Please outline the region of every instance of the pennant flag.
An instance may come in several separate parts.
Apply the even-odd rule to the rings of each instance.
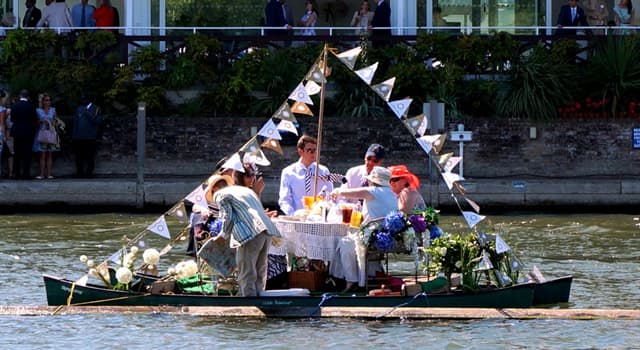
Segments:
[[[438,160],[438,164],[439,164],[441,168],[445,168],[444,167],[447,162],[449,158],[453,156],[453,155],[452,151],[451,153],[447,153],[439,156]]]
[[[496,253],[500,254],[510,250],[510,248],[506,242],[501,238],[499,234],[496,234]]]
[[[406,116],[407,112],[412,101],[412,100],[413,99],[410,98],[406,99],[389,102],[388,103],[389,106],[399,119],[405,116]]]
[[[288,103],[284,102],[273,115],[272,117],[284,120],[288,120],[296,123],[296,119],[292,112]]]
[[[286,120],[282,120],[278,123],[277,128],[278,130],[287,131],[288,131],[295,134],[295,135],[299,135],[295,126],[291,121]]]
[[[536,265],[535,264],[531,272],[526,275],[529,277],[534,281],[540,283],[542,283],[546,281],[546,279]]]
[[[463,215],[470,228],[472,228],[478,223],[485,219],[486,217],[475,213],[467,211],[462,211]]]
[[[295,102],[291,109],[294,113],[299,114],[303,114],[311,116],[314,116],[313,112],[310,109],[305,103],[301,102]]]
[[[303,102],[310,105],[313,105],[313,102],[309,96],[305,88],[302,83],[299,83],[299,84],[289,97],[289,99],[296,101]]]
[[[180,201],[172,208],[168,211],[168,215],[175,217],[182,223],[186,223],[189,221],[188,218],[187,212],[183,201]]]
[[[463,185],[459,182],[454,182],[453,185],[460,194],[464,196],[465,194],[465,189]],[[463,178],[458,175],[458,177],[460,181],[464,180],[464,178]]]
[[[282,155],[283,155],[283,151],[280,144],[278,140],[273,139],[269,138],[264,141],[261,145],[261,147],[270,149]]]
[[[195,205],[199,205],[204,208],[208,208],[208,203],[205,197],[204,190],[202,185],[198,185],[185,199],[188,200]],[[238,159],[239,161],[239,157],[238,155]],[[237,155],[236,153],[234,156]]]
[[[310,69],[305,77],[305,80],[309,80],[313,81],[317,83],[322,83],[326,82],[326,77],[325,77],[323,72],[321,66],[317,64],[314,64]]]
[[[271,164],[262,151],[263,150],[257,149],[259,150],[253,153],[246,153],[243,158],[243,161],[252,164],[254,164],[262,166],[268,166]]]
[[[489,240],[489,238],[487,234],[483,231],[481,231],[476,234],[479,246],[483,248],[488,244]]]
[[[519,260],[512,251],[509,256],[510,267],[512,271],[520,271],[522,270],[524,266],[520,260]]]
[[[75,284],[81,286],[86,286],[86,284],[88,281],[89,276],[90,275],[86,274],[79,279],[75,281]]]
[[[445,172],[449,172],[453,170],[458,164],[462,158],[463,157],[449,157],[449,158],[443,167],[443,168]]]
[[[505,273],[503,271],[497,270],[496,271],[496,276],[498,280],[499,285],[502,286],[507,286],[512,284],[513,282],[509,276]]]
[[[239,151],[251,153],[254,153],[260,150],[260,147],[256,137],[254,136],[239,149]]]
[[[234,153],[221,167],[221,169],[230,169],[237,170],[241,172],[244,172],[242,161],[240,157],[239,153]]]
[[[108,260],[113,262],[117,264],[121,264],[122,260],[121,250],[119,250],[110,256]]]
[[[362,47],[357,47],[355,48],[335,55],[338,59],[352,70],[353,70],[356,61],[358,57],[362,50]]]
[[[381,97],[386,101],[388,102],[395,82],[396,77],[393,77],[379,84],[377,84],[370,87]]]
[[[315,82],[311,80],[309,80],[305,86],[305,90],[306,90],[309,96],[314,95],[320,92],[321,90],[321,86],[320,86]]]
[[[473,209],[476,213],[479,213],[480,211],[480,207],[477,203],[466,197],[463,198],[467,201],[467,202]]]
[[[378,66],[378,62],[377,62],[372,65],[356,71],[355,72],[363,81],[367,83],[367,85],[370,85],[376,70],[377,70]]]
[[[147,231],[148,230],[161,236],[165,238],[170,239],[171,238],[167,224],[164,215],[162,215],[153,223],[147,227]]]
[[[445,182],[450,190],[453,188],[453,184],[456,182],[461,180],[460,176],[457,174],[449,172],[443,172],[445,173],[441,173]]]
[[[446,140],[446,134],[437,134],[432,136],[439,136],[438,139],[433,142],[433,148],[435,153],[438,154],[439,154],[444,145],[444,144]]]
[[[417,116],[406,120],[405,124],[409,130],[410,129],[413,135],[416,135],[423,136],[428,126],[428,122],[426,116],[423,114],[421,114]]]
[[[269,119],[263,126],[257,134],[266,138],[271,138],[279,140],[283,139],[282,138],[279,133],[275,124],[272,119]],[[256,141],[256,145],[257,147],[257,143]]]
[[[419,137],[421,138],[417,138],[416,140],[421,147],[425,152],[427,154],[429,154],[432,149],[432,143],[424,138],[425,137]]]
[[[481,254],[481,259],[478,265],[475,269],[475,271],[484,271],[493,269],[493,266],[491,262],[489,254],[483,249],[482,253]]]

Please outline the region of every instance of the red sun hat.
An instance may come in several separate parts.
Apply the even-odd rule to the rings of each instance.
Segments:
[[[408,170],[408,168],[404,165],[394,165],[387,168],[391,171],[391,175],[390,179],[399,178],[404,178],[409,182],[410,187],[417,190],[420,186],[420,181],[418,177],[414,174]]]

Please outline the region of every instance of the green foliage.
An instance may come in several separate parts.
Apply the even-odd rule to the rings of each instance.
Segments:
[[[467,80],[462,83],[461,94],[459,100],[460,112],[467,115],[484,118],[493,116],[496,110],[495,106],[498,90],[498,83],[494,80],[475,79],[473,80]]]
[[[572,95],[575,85],[575,81],[573,72],[574,68],[567,63],[556,62],[545,47],[535,47],[530,56],[524,58],[514,66],[510,73],[507,81],[499,95],[497,107],[499,113],[504,117],[538,119],[550,120],[557,116],[557,107],[563,105]]]
[[[221,55],[222,46],[218,40],[199,34],[195,34],[187,38],[184,50],[176,50],[173,55],[167,56],[168,64],[168,69],[166,81],[167,88],[183,88],[192,86],[198,84],[209,85],[216,81],[218,74],[219,63],[218,61]]]
[[[142,86],[137,89],[138,95],[138,100],[146,104],[146,109],[152,111],[158,111],[162,109],[165,105],[165,90],[160,86]]]
[[[265,2],[261,0],[238,0],[212,1],[206,2],[195,0],[173,0],[167,2],[167,23],[171,26],[187,26],[214,27],[231,26],[235,27],[242,26],[256,26],[260,24],[263,17]]]
[[[611,112],[615,113],[623,110],[626,103],[640,92],[640,39],[636,36],[610,36],[596,44],[593,57],[588,60],[586,74],[587,86],[597,87],[590,91],[592,97],[599,99],[611,99]]]

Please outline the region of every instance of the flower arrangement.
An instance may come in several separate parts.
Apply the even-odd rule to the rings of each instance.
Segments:
[[[198,268],[197,263],[193,260],[186,260],[188,261],[183,261],[177,264],[174,268],[170,268],[168,272],[170,276],[171,275],[175,275],[176,279],[184,279],[189,278],[195,276],[198,272]]]
[[[400,211],[393,211],[387,214],[383,220],[376,221],[364,226],[359,233],[359,243],[366,246],[371,250],[382,252],[404,252],[409,253],[414,251],[414,246],[422,246],[423,242],[423,234],[429,231],[429,237],[432,238],[438,237],[442,231],[437,226],[439,219],[439,212],[428,206],[425,210],[417,210],[409,216]]]

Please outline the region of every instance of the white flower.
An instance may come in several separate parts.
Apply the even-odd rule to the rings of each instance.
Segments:
[[[88,267],[92,268],[96,265],[95,264],[94,260],[87,260],[86,262]]]
[[[85,255],[81,255],[80,257],[80,261],[84,263],[86,263],[88,259],[89,258]]]
[[[143,259],[146,264],[151,265],[157,265],[159,261],[160,257],[160,256],[159,252],[155,249],[151,248],[152,249],[146,249],[143,254]]]
[[[171,267],[172,268],[169,268],[167,272],[169,276],[170,275],[175,275],[176,273],[176,272],[175,268]]]
[[[139,248],[137,246],[133,246],[130,248],[130,252],[133,254],[136,254],[138,252]]]
[[[177,264],[175,270],[176,270],[177,278],[180,279],[188,278],[193,276],[197,274],[198,270],[198,268],[196,262],[192,260],[187,260],[189,261],[184,261]]]
[[[116,278],[118,282],[123,284],[127,284],[131,282],[133,276],[131,271],[128,268],[124,267],[120,267],[116,272]]]
[[[98,277],[98,273],[96,269],[95,268],[91,268],[89,271],[89,275],[93,275],[92,276]]]
[[[447,249],[446,247],[445,247],[441,247],[440,250],[440,255],[444,257],[445,255],[446,257]]]

